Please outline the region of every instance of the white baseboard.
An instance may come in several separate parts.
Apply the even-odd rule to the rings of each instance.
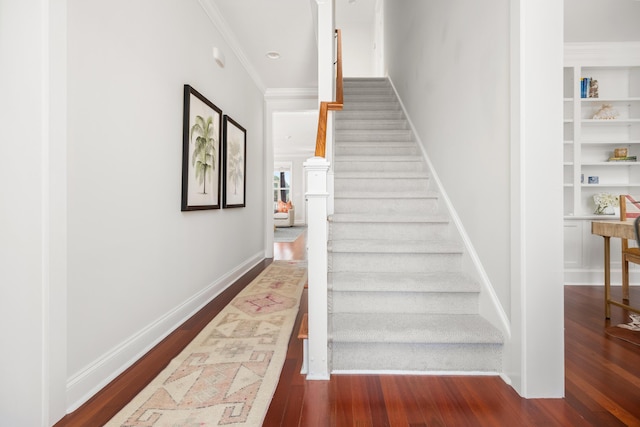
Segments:
[[[104,354],[82,370],[68,379],[66,390],[68,406],[67,413],[74,411],[128,368],[183,323],[260,262],[264,259],[264,252],[259,252],[211,284],[182,304],[178,306]]]
[[[564,276],[564,285],[604,285],[604,274],[603,270],[583,269],[565,269]],[[610,277],[612,287],[613,286],[621,286],[621,271],[612,269]],[[640,272],[630,270],[629,279],[630,286],[635,286],[640,285]]]

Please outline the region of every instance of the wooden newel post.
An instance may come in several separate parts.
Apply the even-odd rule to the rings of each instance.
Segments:
[[[330,166],[328,161],[321,157],[314,157],[307,160],[304,164],[308,189],[306,194],[308,222],[307,240],[308,278],[308,349],[309,347],[307,380],[328,380],[330,376],[329,372],[328,335],[327,262],[328,264],[327,249],[327,203],[329,195],[327,191],[327,174]]]

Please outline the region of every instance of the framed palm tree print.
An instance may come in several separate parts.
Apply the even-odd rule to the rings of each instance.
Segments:
[[[245,207],[246,175],[246,130],[229,116],[225,115],[223,127],[224,143],[224,164],[223,195],[223,208],[241,207]]]
[[[189,85],[184,85],[183,141],[182,176],[182,190],[181,211],[187,211],[220,208],[221,150],[221,129],[222,111],[197,91]]]

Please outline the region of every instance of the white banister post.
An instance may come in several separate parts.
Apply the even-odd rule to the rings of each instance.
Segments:
[[[325,158],[315,157],[309,159],[304,163],[307,179],[307,194],[306,192],[308,221],[307,238],[308,282],[308,367],[307,380],[329,380],[328,342],[328,320],[327,269],[328,265],[327,248],[327,200],[329,195],[327,191],[327,174],[330,164]]]

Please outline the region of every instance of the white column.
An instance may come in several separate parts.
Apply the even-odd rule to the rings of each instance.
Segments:
[[[327,252],[327,174],[330,164],[325,158],[315,157],[307,160],[304,164],[307,180],[308,190],[306,194],[308,219],[307,242],[308,276],[308,316],[309,336],[308,340],[309,350],[309,364],[307,376],[307,380],[329,380],[328,345],[328,328],[327,269],[328,265]]]
[[[505,357],[505,372],[512,381],[513,387],[525,398],[559,398],[564,396],[563,254],[562,151],[563,4],[554,0],[537,1],[511,0],[512,35],[512,64],[511,148],[512,172],[511,241],[512,253],[511,268],[512,288],[511,301],[512,343]]]

